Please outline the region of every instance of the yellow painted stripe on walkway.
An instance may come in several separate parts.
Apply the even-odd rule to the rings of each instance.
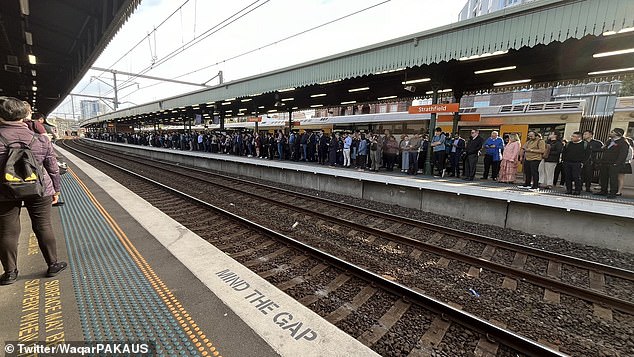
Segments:
[[[102,215],[106,220],[137,265],[141,270],[178,322],[190,339],[194,344],[202,356],[209,356],[222,357],[217,349],[200,328],[178,300],[156,274],[151,267],[131,242],[127,236],[116,222],[102,206],[88,188],[72,169],[68,167],[68,172],[72,175]]]

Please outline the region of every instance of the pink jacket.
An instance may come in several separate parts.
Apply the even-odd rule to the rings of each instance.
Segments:
[[[44,181],[45,189],[45,196],[52,196],[56,192],[60,192],[61,188],[61,179],[54,150],[50,139],[45,135],[37,135],[36,139],[32,144],[31,149],[37,161],[43,165],[45,173]],[[0,124],[0,134],[10,143],[15,141],[19,141],[27,144],[31,142],[34,134],[28,127],[26,123],[21,122],[11,122]],[[4,144],[0,143],[0,167],[3,168],[7,158],[7,150]]]
[[[505,148],[504,149],[502,159],[505,160],[513,162],[517,161],[518,159],[519,154],[521,145],[520,145],[519,141],[514,141],[516,142],[509,142]]]

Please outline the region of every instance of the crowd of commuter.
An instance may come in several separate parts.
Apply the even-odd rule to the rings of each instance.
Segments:
[[[480,180],[492,180],[500,183],[515,184],[521,164],[524,184],[518,187],[531,190],[550,189],[560,185],[566,187],[566,193],[579,195],[584,188],[589,193],[594,172],[599,170],[601,190],[596,193],[612,198],[622,194],[625,175],[631,173],[632,152],[634,147],[632,139],[625,137],[623,129],[617,128],[610,133],[610,141],[605,144],[593,138],[594,134],[591,130],[573,133],[569,141],[564,140],[558,131],[551,132],[545,137],[534,131],[529,131],[526,142],[522,143],[517,132],[500,137],[497,131],[491,132],[490,137],[483,139],[478,129],[472,129],[468,138],[462,138],[459,133],[450,134],[437,127],[432,137],[422,133],[395,136],[388,132],[382,133],[342,132],[326,133],[322,130],[286,133],[280,130],[273,133],[194,131],[165,131],[122,133],[87,133],[91,138],[172,149],[228,154],[274,160],[284,160],[314,162],[319,164],[374,172],[399,170],[410,175],[423,174],[428,161],[434,176],[462,178],[467,181],[475,181],[479,162],[483,161],[483,171]]]

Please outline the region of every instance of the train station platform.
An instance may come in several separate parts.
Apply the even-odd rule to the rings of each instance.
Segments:
[[[62,198],[64,205],[53,208],[53,225],[57,241],[59,259],[69,263],[69,268],[54,278],[45,278],[46,267],[26,212],[21,213],[22,232],[20,238],[18,262],[19,276],[14,284],[0,287],[0,335],[6,355],[37,355],[25,348],[41,348],[59,343],[69,343],[76,347],[104,348],[87,354],[92,355],[117,348],[143,352],[142,347],[159,356],[320,356],[324,355],[371,356],[375,353],[290,297],[98,170],[69,154],[65,159],[71,168],[62,178]],[[231,270],[239,279],[230,284],[220,278],[218,272]],[[135,343],[139,345],[95,345],[106,341]]]
[[[565,195],[562,190],[543,190],[536,192],[519,189],[514,185],[502,184],[490,181],[478,181],[468,182],[458,179],[423,176],[409,176],[401,173],[371,172],[362,172],[351,169],[330,167],[316,164],[243,157],[230,155],[176,150],[86,139],[92,144],[133,154],[188,165],[305,188],[334,193],[422,210],[478,223],[489,224],[535,234],[542,234],[584,244],[634,253],[634,243],[631,239],[631,233],[634,229],[634,198],[625,196],[612,199],[585,193],[580,196]]]

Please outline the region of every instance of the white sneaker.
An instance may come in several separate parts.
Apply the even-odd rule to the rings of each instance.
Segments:
[[[444,177],[446,172],[445,168],[444,170],[443,168],[441,175],[441,177]]]
[[[517,188],[524,189],[530,189],[531,187],[532,186],[519,185],[521,186],[517,186]]]

